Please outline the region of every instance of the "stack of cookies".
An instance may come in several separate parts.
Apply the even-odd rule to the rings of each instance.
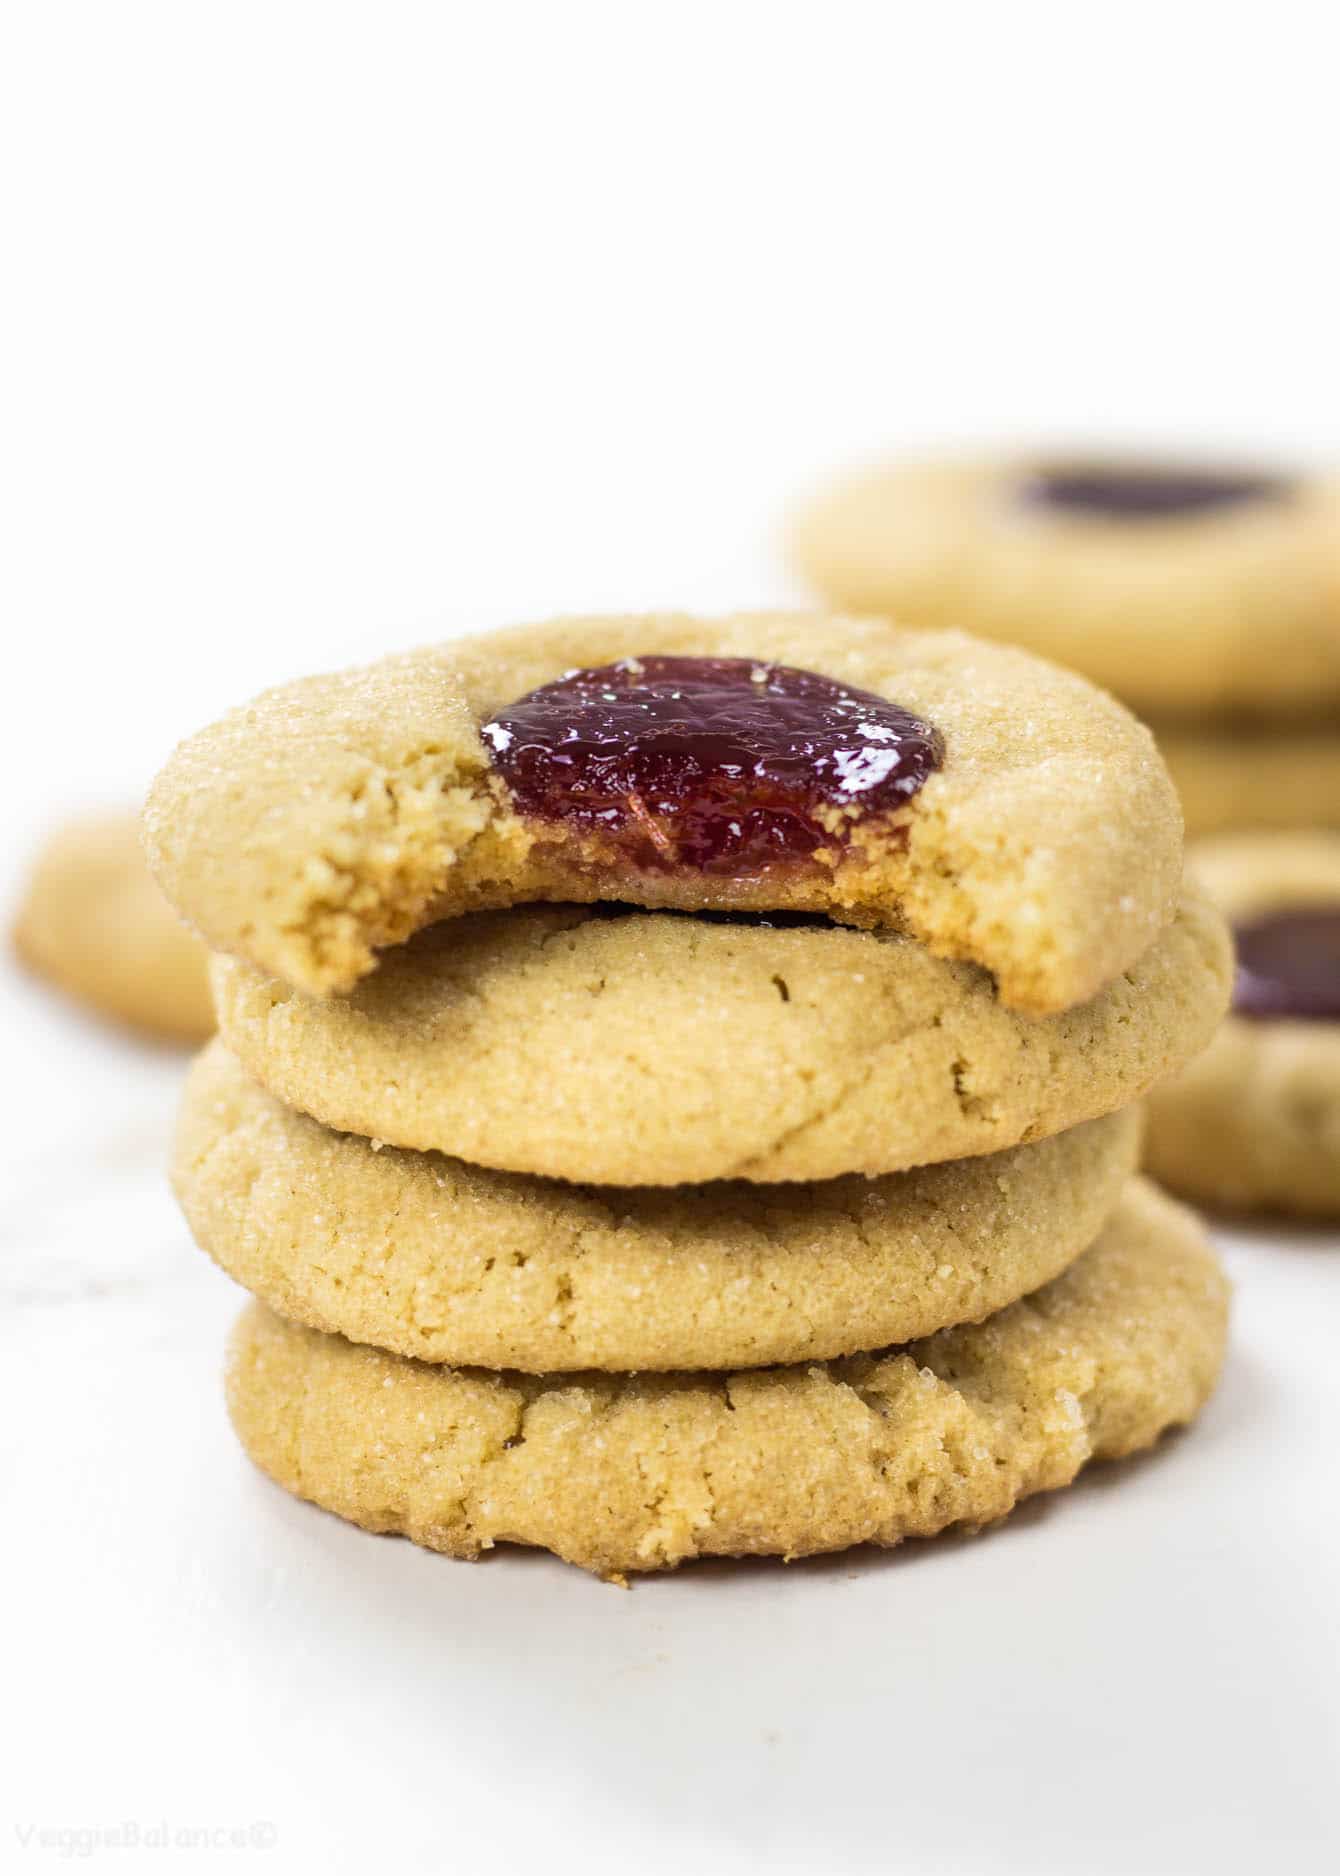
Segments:
[[[1027,1493],[1067,1483],[1088,1459],[1130,1452],[1195,1414],[1214,1384],[1224,1345],[1226,1286],[1196,1222],[1134,1177],[1139,1127],[1129,1104],[1204,1047],[1226,1003],[1231,965],[1223,919],[1181,881],[1180,826],[1171,786],[1146,731],[1090,685],[1022,652],[868,621],[763,615],[570,620],[451,644],[274,691],[183,745],[156,784],[145,820],[159,882],[212,946],[220,1034],[191,1072],[176,1149],[175,1184],[198,1242],[257,1297],[235,1330],[227,1388],[245,1448],[281,1485],[360,1524],[468,1558],[503,1541],[537,1545],[611,1577],[711,1555],[802,1554],[992,1522]]]

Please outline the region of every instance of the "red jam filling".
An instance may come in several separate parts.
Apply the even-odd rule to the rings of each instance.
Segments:
[[[1236,1014],[1253,1019],[1301,1019],[1340,1020],[1340,905],[1280,910],[1235,927],[1238,964],[1233,1006]]]
[[[1293,485],[1285,478],[1258,473],[1118,464],[1108,465],[1075,463],[1046,467],[1027,477],[1020,494],[1030,505],[1097,519],[1138,520],[1188,517],[1254,502],[1277,500],[1289,494]]]
[[[501,711],[481,732],[520,812],[597,838],[638,868],[748,877],[779,863],[803,863],[819,849],[846,846],[873,817],[887,816],[904,805],[943,761],[943,741],[935,727],[873,693],[845,687],[812,672],[745,659],[648,656],[566,674]]]

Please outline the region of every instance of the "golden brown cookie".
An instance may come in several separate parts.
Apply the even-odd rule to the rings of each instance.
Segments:
[[[1138,1158],[1139,1119],[1132,1108],[1027,1148],[868,1181],[858,1176],[798,1187],[581,1188],[483,1170],[443,1156],[374,1148],[357,1136],[333,1133],[266,1096],[216,1041],[195,1063],[185,1092],[174,1160],[174,1185],[196,1239],[233,1277],[288,1318],[422,1360],[525,1370],[728,1368],[831,1357],[911,1339],[952,1323],[979,1319],[1058,1275],[1099,1234]]]
[[[1322,724],[1266,724],[1193,727],[1183,724],[1152,724],[1158,745],[1180,796],[1188,835],[1204,836],[1230,832],[1340,826],[1340,722]]]
[[[232,1420],[251,1458],[287,1489],[374,1531],[402,1533],[431,1548],[468,1559],[502,1541],[539,1546],[601,1574],[661,1569],[708,1554],[796,1556],[986,1524],[1003,1516],[1026,1494],[1067,1484],[1089,1459],[1118,1457],[1152,1444],[1166,1428],[1193,1419],[1215,1384],[1226,1338],[1227,1286],[1214,1254],[1192,1216],[1137,1180],[1096,1245],[1056,1281],[977,1326],[952,1329],[885,1355],[720,1375],[532,1377],[429,1366],[291,1325],[254,1303],[234,1331],[227,1385]]]
[[[1146,1165],[1162,1182],[1182,1194],[1213,1206],[1320,1218],[1340,1217],[1340,832],[1242,835],[1201,843],[1194,851],[1192,867],[1237,927],[1241,959],[1233,1011],[1202,1055],[1150,1097]]]
[[[855,475],[812,504],[797,522],[793,558],[808,580],[834,605],[889,614],[904,625],[955,627],[1016,643],[1077,669],[1148,714],[1312,713],[1340,701],[1340,482],[1332,477],[1278,475],[1225,466],[1020,456],[909,463]]]
[[[377,953],[437,919],[529,901],[614,901],[697,910],[799,910],[911,932],[938,955],[975,961],[996,974],[1004,1003],[1037,1014],[1082,1003],[1145,951],[1171,916],[1180,874],[1180,812],[1148,733],[1107,696],[1024,654],[953,635],[896,632],[880,622],[763,613],[707,622],[678,616],[572,619],[464,640],[275,690],[184,743],[155,783],[145,817],[149,852],[168,897],[211,943],[314,995],[346,991],[374,968]],[[736,660],[727,679],[708,675],[678,729],[661,720],[677,684],[657,660]],[[548,691],[576,667],[607,673],[580,697]],[[743,741],[724,730],[747,708],[752,728]],[[654,718],[659,739],[649,754],[643,727]]]
[[[346,999],[312,999],[232,959],[214,961],[221,1034],[249,1071],[277,1097],[331,1126],[401,1146],[440,1150],[478,1164],[578,1181],[640,1186],[732,1178],[763,1182],[886,1173],[1024,1144],[1125,1105],[1204,1046],[1227,1004],[1232,962],[1223,920],[1202,898],[1186,897],[1176,919],[1139,961],[1085,1006],[1042,1020],[1004,1009],[986,972],[935,958],[913,939],[830,926],[787,927],[659,912],[614,916],[581,908],[528,908],[437,925],[385,956],[380,969]]]
[[[33,867],[13,933],[14,950],[32,970],[104,1018],[162,1039],[192,1042],[210,1035],[214,1026],[204,947],[177,917],[153,881],[141,851],[137,815],[126,813],[85,816],[58,829],[42,848]]]

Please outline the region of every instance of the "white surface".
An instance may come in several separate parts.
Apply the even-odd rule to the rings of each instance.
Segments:
[[[744,604],[784,593],[771,546],[778,510],[835,461],[946,437],[1094,433],[1321,453],[1334,448],[1333,17],[1320,7],[710,7],[15,4],[1,19],[0,612],[6,636],[0,837],[7,872],[62,809],[135,792],[175,736],[266,681],[461,627],[583,605]],[[1,984],[0,1441],[7,1732],[0,1789],[0,1864],[61,1857],[28,1831],[273,1829],[275,1868],[606,1869],[897,1869],[911,1876],[1169,1876],[1334,1868],[1338,1843],[1325,1801],[1336,1741],[1337,1242],[1235,1239],[1237,1338],[1224,1389],[1197,1431],[978,1540],[786,1569],[707,1567],[621,1595],[547,1560],[508,1556],[468,1569],[345,1529],[254,1477],[227,1433],[216,1383],[220,1340],[238,1299],[189,1246],[159,1176],[178,1065],[111,1040],[8,977]]]

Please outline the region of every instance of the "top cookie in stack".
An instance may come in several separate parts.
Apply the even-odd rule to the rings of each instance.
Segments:
[[[937,956],[967,960],[993,973],[1005,1007],[1050,1015],[1091,997],[1146,951],[1173,913],[1181,870],[1180,817],[1163,768],[1141,728],[1082,681],[1022,654],[951,634],[901,632],[875,621],[748,614],[713,624],[677,616],[565,621],[465,640],[276,689],[184,744],[152,788],[145,821],[151,863],[169,897],[210,943],[314,996],[346,992],[373,969],[378,951],[441,919],[528,902],[617,902],[698,911],[800,911],[907,932]]]
[[[924,625],[962,624],[1062,660],[1109,688],[1154,724],[1193,833],[1340,822],[1340,479],[1233,466],[1114,460],[1054,460],[1026,457],[910,463],[852,478],[816,503],[799,520],[793,547],[800,569],[828,599]]]
[[[1128,1179],[1138,1141],[1129,1103],[1204,1045],[1226,1001],[1230,962],[1222,919],[1180,881],[1177,805],[1147,732],[1106,696],[1024,653],[862,621],[758,614],[715,623],[660,617],[565,622],[456,643],[273,692],[185,744],[154,787],[146,821],[159,880],[214,947],[221,1038],[192,1074],[177,1147],[176,1186],[201,1245],[268,1304],[242,1321],[230,1374],[231,1409],[248,1450],[282,1482],[357,1521],[467,1556],[504,1539],[541,1544],[608,1574],[714,1553],[815,1551],[999,1517],[1023,1492],[1066,1481],[1089,1456],[1130,1450],[1196,1410],[1214,1380],[1223,1333],[1223,1287],[1210,1253],[1187,1218]]]

